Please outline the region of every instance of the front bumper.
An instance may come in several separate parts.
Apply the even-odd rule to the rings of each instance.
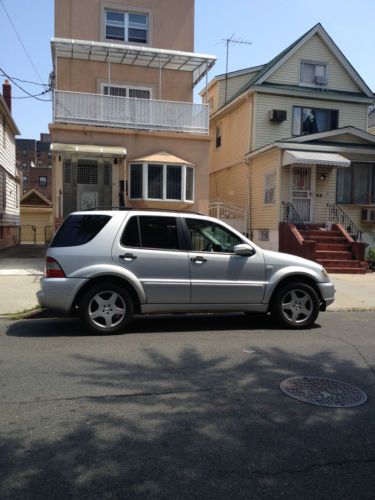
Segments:
[[[87,278],[42,278],[40,282],[41,288],[37,293],[37,300],[42,308],[49,309],[65,313],[66,314],[71,311],[75,298],[79,290],[88,280]]]
[[[335,289],[334,285],[330,282],[326,282],[328,283],[317,283],[317,285],[320,291],[324,304],[323,306],[325,311],[325,307],[333,303],[335,298]]]

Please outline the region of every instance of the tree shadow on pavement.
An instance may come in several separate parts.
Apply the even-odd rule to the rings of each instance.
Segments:
[[[6,499],[32,498],[169,499],[304,498],[372,499],[375,486],[374,468],[375,458],[374,408],[371,401],[360,407],[348,409],[333,409],[307,405],[287,397],[279,389],[280,382],[288,377],[298,375],[316,375],[364,385],[369,382],[368,367],[336,357],[331,351],[319,350],[313,356],[294,355],[278,348],[258,349],[251,355],[244,355],[235,361],[227,356],[203,356],[196,348],[183,348],[172,358],[156,349],[145,349],[142,358],[131,361],[114,361],[105,357],[75,355],[80,371],[60,374],[73,385],[80,384],[88,387],[88,396],[40,403],[0,405],[7,426],[2,425],[0,447],[1,479],[0,497]],[[90,395],[89,387],[97,389],[96,395]],[[20,428],[26,420],[29,427]]]

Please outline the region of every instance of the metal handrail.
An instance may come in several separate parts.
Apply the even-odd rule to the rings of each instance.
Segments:
[[[328,218],[329,222],[337,223],[343,226],[353,239],[355,241],[362,242],[363,233],[358,227],[350,218],[345,212],[340,205],[332,204],[327,203],[328,211]]]
[[[292,224],[294,224],[302,235],[302,236],[306,236],[309,231],[309,228],[292,203],[288,202],[281,202],[284,207],[284,214],[283,221]]]

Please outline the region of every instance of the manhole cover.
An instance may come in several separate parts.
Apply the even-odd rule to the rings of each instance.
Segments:
[[[280,384],[280,388],[286,395],[303,402],[316,405],[331,407],[348,407],[359,406],[367,401],[367,396],[364,391],[354,386],[340,381],[316,377],[293,377],[285,380]]]

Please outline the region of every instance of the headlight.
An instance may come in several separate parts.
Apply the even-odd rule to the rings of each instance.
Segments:
[[[329,277],[328,273],[324,267],[322,267],[321,272],[322,276],[328,279],[329,279]]]

